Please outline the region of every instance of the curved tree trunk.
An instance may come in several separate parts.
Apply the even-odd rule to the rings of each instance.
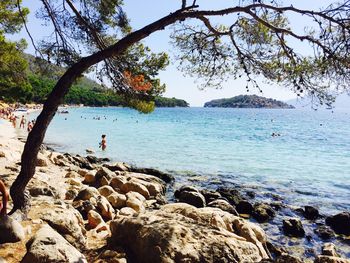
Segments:
[[[147,26],[128,35],[113,45],[107,48],[82,59],[69,68],[56,84],[45,103],[42,111],[38,117],[32,130],[29,134],[21,157],[21,171],[12,185],[10,189],[10,194],[14,204],[10,214],[14,213],[17,209],[21,209],[24,213],[28,212],[30,205],[29,195],[25,190],[26,186],[34,175],[38,153],[48,127],[57,110],[58,106],[62,103],[65,96],[74,81],[86,71],[89,67],[98,63],[105,59],[121,54],[129,47],[135,43],[145,38],[155,31],[161,30],[179,20],[189,17],[188,14],[181,12],[184,10],[179,10],[152,23]]]

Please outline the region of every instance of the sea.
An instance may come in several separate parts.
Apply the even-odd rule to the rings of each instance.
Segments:
[[[331,214],[350,209],[350,111],[339,110],[271,109],[196,108],[157,108],[152,114],[142,114],[132,109],[116,107],[97,108],[91,107],[68,108],[69,114],[57,113],[48,129],[45,142],[58,151],[82,155],[86,155],[86,149],[92,149],[97,157],[107,157],[113,161],[123,161],[139,167],[152,167],[175,175],[175,183],[171,188],[176,189],[182,185],[187,185],[214,190],[220,187],[244,187],[253,191],[262,198],[274,198],[279,197],[287,203],[297,206],[312,205],[318,207],[322,213]],[[107,149],[103,152],[99,146],[102,134],[106,135]]]

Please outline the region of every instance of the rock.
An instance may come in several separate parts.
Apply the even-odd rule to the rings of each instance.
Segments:
[[[313,231],[322,239],[325,240],[330,239],[334,237],[335,237],[335,233],[330,227],[323,225],[322,225],[318,227]]]
[[[132,172],[133,172],[146,174],[155,176],[155,177],[159,178],[165,182],[168,183],[170,183],[174,181],[174,177],[171,175],[167,173],[151,168],[140,168],[132,167],[128,170]]]
[[[139,213],[144,211],[145,209],[143,203],[146,199],[142,195],[137,192],[130,192],[126,194],[126,205],[131,208],[132,208],[137,212]]]
[[[115,193],[113,193],[107,197],[107,199],[114,208],[119,209],[126,206],[126,201],[127,199],[125,195],[114,192]]]
[[[95,176],[96,182],[99,183],[101,178],[104,177],[109,181],[114,177],[116,176],[115,173],[105,167],[101,167],[96,173]]]
[[[86,151],[85,149],[86,153],[90,154],[94,154],[94,151],[91,149],[86,149]]]
[[[90,210],[88,213],[87,218],[88,216],[88,224],[91,229],[96,228],[98,225],[103,224],[105,223],[103,219],[100,215],[100,214],[93,210]]]
[[[118,163],[110,164],[104,164],[103,166],[109,169],[110,170],[115,172],[116,171],[129,171],[130,166],[125,163],[121,162],[116,162]]]
[[[0,158],[5,158],[6,156],[4,152],[2,151],[0,151]]]
[[[263,203],[255,205],[253,210],[252,215],[258,222],[265,222],[272,219],[275,215],[275,212],[270,205]]]
[[[95,198],[100,195],[97,189],[93,187],[88,187],[84,189],[83,189],[80,191],[75,199],[76,200],[88,200],[93,197],[95,197]]]
[[[36,165],[36,166],[40,167],[44,167],[48,166],[48,162],[46,157],[43,154],[39,153],[37,158]]]
[[[209,203],[218,199],[221,197],[221,194],[215,191],[213,191],[204,189],[199,192],[205,197],[206,203]]]
[[[8,263],[4,260],[6,259],[3,259],[1,256],[0,259],[0,263]]]
[[[81,181],[78,179],[74,178],[70,178],[65,182],[71,185],[81,187],[82,185]]]
[[[229,188],[223,188],[221,187],[217,189],[217,193],[218,192],[229,201],[229,203],[235,206],[236,206],[240,203],[239,202],[244,200],[244,199],[238,190]]]
[[[209,207],[213,207],[218,208],[222,210],[232,214],[238,216],[238,214],[235,208],[225,200],[220,199],[216,199],[218,200],[213,201],[208,204]]]
[[[76,208],[79,212],[82,215],[83,219],[87,219],[87,215],[90,210],[95,210],[95,206],[92,204],[90,200],[87,200],[83,201],[77,201],[80,202],[78,206],[76,206]]]
[[[133,179],[131,179],[131,180],[122,185],[121,186],[120,191],[121,189],[123,193],[133,192],[137,192],[144,196],[147,200],[148,199],[150,198],[150,194],[147,188],[143,185],[139,183],[138,183]]]
[[[131,262],[152,262],[156,263],[161,262],[209,262],[259,262],[263,258],[268,258],[262,244],[259,239],[266,241],[266,237],[263,232],[259,227],[252,224],[219,209],[206,207],[198,209],[190,205],[184,204],[172,204],[163,206],[159,211],[148,211],[139,215],[138,217],[119,217],[110,223],[111,233],[111,237],[110,242],[112,246],[115,243],[123,246],[129,253],[127,255]],[[234,233],[228,230],[233,224],[236,228]],[[221,226],[213,228],[213,224],[217,226]]]
[[[332,216],[326,218],[326,224],[332,227],[332,228],[335,232],[339,234],[350,235],[350,213],[348,212],[343,212],[336,215]]]
[[[164,182],[160,179],[154,176],[145,174],[135,173],[125,173],[125,176],[127,176],[127,180],[131,180],[146,187],[151,197],[157,198],[161,196],[165,193],[166,186]]]
[[[99,192],[102,196],[107,197],[112,194],[115,193],[114,189],[110,186],[108,185],[104,185],[106,186],[103,186],[99,188],[98,189]]]
[[[67,200],[73,200],[77,197],[78,193],[78,190],[74,189],[69,189],[66,191],[65,198]]]
[[[60,235],[49,226],[45,225],[37,231],[34,237],[29,240],[26,245],[27,247],[27,252],[21,262],[24,263],[43,262],[52,263],[61,262],[80,263],[87,262],[84,256],[75,248],[71,245]]]
[[[253,205],[249,202],[245,200],[240,201],[237,205],[236,208],[236,209],[239,214],[246,214],[251,215],[253,211]]]
[[[79,178],[80,176],[80,174],[75,171],[69,171],[65,176],[65,178]]]
[[[85,173],[84,177],[84,181],[82,181],[86,184],[94,184],[96,182],[95,175],[91,172],[87,172],[89,173]]]
[[[86,240],[84,235],[85,231],[84,223],[82,218],[78,211],[69,205],[63,206],[57,206],[53,208],[47,209],[40,214],[41,219],[46,222],[66,239],[70,243],[76,247],[80,248],[84,248],[86,244]]]
[[[319,211],[315,208],[311,206],[305,206],[304,209],[303,214],[306,219],[313,220],[317,219],[319,216]]]
[[[336,251],[335,245],[332,243],[325,243],[322,247],[322,255],[335,257],[339,257],[339,256]]]
[[[97,199],[97,206],[96,204],[97,209],[104,219],[108,221],[114,218],[115,216],[115,212],[113,207],[112,206],[104,196],[98,196]]]
[[[57,191],[52,187],[48,186],[34,186],[30,188],[29,187],[29,192],[32,197],[45,196],[50,196],[57,197],[58,195]]]
[[[189,204],[190,204],[196,207],[202,207],[206,206],[206,204],[205,197],[195,188],[191,186],[182,186],[179,190],[175,191],[175,197],[180,201],[178,202],[183,202]]]
[[[285,234],[289,236],[297,237],[301,237],[305,236],[305,232],[302,224],[300,220],[296,218],[291,218],[289,219],[284,219],[283,222],[283,229]]]
[[[133,216],[137,214],[137,212],[133,209],[130,207],[124,207],[120,209],[119,215],[124,216]]]
[[[125,177],[119,176],[115,176],[117,177],[112,178],[109,184],[113,189],[117,191],[122,191],[119,189],[121,189],[123,185],[127,182],[127,179]]]
[[[100,164],[105,162],[109,162],[111,160],[108,158],[99,158],[95,156],[89,155],[87,157],[86,155],[86,160],[92,164]]]
[[[6,215],[1,215],[0,218],[0,244],[9,243],[14,243],[23,240],[25,237],[25,233],[23,228],[21,224],[12,218]]]
[[[273,262],[276,263],[303,263],[303,261],[302,261],[298,258],[297,257],[286,254],[283,254],[277,257],[276,258]]]
[[[350,260],[342,258],[336,257],[334,257],[321,255],[319,256],[317,256],[314,262],[315,263],[350,263]]]

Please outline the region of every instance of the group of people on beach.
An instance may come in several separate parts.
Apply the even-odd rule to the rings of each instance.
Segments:
[[[35,123],[35,119],[27,121],[27,120],[24,114],[20,117],[15,114],[16,108],[17,107],[8,107],[4,108],[1,108],[0,111],[0,118],[7,120],[9,120],[14,128],[17,128],[17,124],[19,119],[19,128],[22,129],[27,129],[27,130],[29,133],[32,129]]]

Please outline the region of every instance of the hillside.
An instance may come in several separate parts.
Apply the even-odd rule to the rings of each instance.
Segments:
[[[30,102],[43,103],[59,78],[65,73],[65,68],[47,62],[47,61],[29,54],[24,54],[25,59],[28,61],[28,67],[26,71],[29,84],[29,88],[15,97],[7,94],[0,94],[5,100],[10,102],[19,101],[23,103]],[[122,98],[116,94],[112,89],[105,88],[96,82],[85,76],[83,76],[74,83],[65,97],[64,102],[66,104],[83,104],[87,106],[122,106],[125,104]],[[188,107],[188,103],[186,101],[174,98],[167,98],[159,96],[155,98],[155,107]]]
[[[203,107],[211,107],[234,108],[271,108],[288,109],[292,109],[295,107],[293,106],[285,103],[271,98],[267,98],[255,95],[241,95],[230,98],[226,98],[213,100],[205,103]]]

